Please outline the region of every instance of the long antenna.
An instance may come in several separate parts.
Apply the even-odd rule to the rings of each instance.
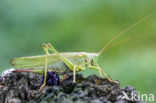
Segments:
[[[143,34],[145,35],[140,35],[132,37],[130,37],[126,39],[122,40],[110,45],[109,47],[105,48],[106,49],[102,52],[104,52],[109,49],[124,42],[136,39],[142,37],[152,35],[150,34]]]
[[[122,31],[117,35],[110,40],[98,53],[98,55],[101,55],[110,44],[115,40],[126,32],[130,30],[131,29],[136,26],[136,25],[141,23],[147,19],[152,16],[152,15],[153,14],[149,15],[140,20],[134,24],[130,26]]]

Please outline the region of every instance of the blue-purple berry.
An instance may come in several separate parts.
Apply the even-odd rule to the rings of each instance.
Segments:
[[[53,72],[47,72],[47,78],[46,85],[51,86],[55,86],[59,85],[60,81],[58,74],[57,74]],[[42,76],[42,84],[44,80],[44,76]]]

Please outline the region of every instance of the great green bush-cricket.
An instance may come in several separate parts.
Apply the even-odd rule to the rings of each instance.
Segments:
[[[44,81],[41,87],[40,88],[40,92],[45,85],[46,85],[46,79],[48,70],[49,71],[55,72],[58,74],[64,74],[65,72],[69,72],[73,71],[73,82],[75,82],[75,73],[81,71],[85,70],[86,68],[87,67],[91,69],[93,69],[98,70],[101,76],[105,76],[110,82],[119,83],[116,81],[111,80],[97,64],[98,58],[103,52],[111,47],[120,43],[122,42],[118,42],[114,44],[111,44],[113,41],[126,32],[132,28],[136,25],[142,22],[150,16],[147,16],[141,20],[125,29],[108,42],[98,53],[77,52],[68,52],[60,53],[49,43],[47,44],[43,43],[42,46],[45,52],[45,55],[31,56],[25,57],[13,58],[11,61],[11,65],[16,68],[25,68],[20,70],[16,70],[13,72],[29,72],[40,73],[44,74]],[[53,53],[54,54],[49,54],[48,50],[49,51]],[[133,38],[125,40],[130,40]]]

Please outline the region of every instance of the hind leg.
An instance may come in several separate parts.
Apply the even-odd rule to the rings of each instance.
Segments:
[[[48,60],[48,54],[49,56],[48,47],[44,44],[42,44],[42,46],[46,54],[45,59],[45,63],[44,76],[44,81],[42,85],[39,90],[40,93],[44,87],[45,87],[47,79],[47,74],[48,70],[47,66]]]
[[[80,66],[78,66],[75,64],[74,64],[65,57],[58,52],[50,43],[48,44],[49,50],[50,51],[53,53],[57,53],[55,54],[58,55],[59,58],[63,60],[61,61],[65,61],[64,62],[69,68],[70,69],[73,71],[73,82],[75,82],[76,77],[75,76],[76,72],[80,71],[85,70],[85,68]]]

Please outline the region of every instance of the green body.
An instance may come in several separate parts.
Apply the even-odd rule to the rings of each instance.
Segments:
[[[36,56],[31,56],[25,57],[13,58],[11,61],[11,65],[15,68],[21,68],[34,69],[39,72],[44,73],[45,63],[45,56],[47,55],[40,55]],[[65,53],[59,53],[62,55],[74,64],[78,65],[79,66],[85,67],[89,65],[95,66],[97,65],[96,63],[98,59],[98,54],[96,53],[77,52],[67,52]],[[64,62],[57,54],[49,54],[48,57],[47,67],[49,71],[51,71],[61,74],[65,72],[70,72],[71,70]]]
[[[40,92],[46,84],[47,78],[47,72],[50,71],[60,74],[67,72],[73,71],[73,81],[74,83],[76,79],[74,78],[76,77],[75,73],[86,69],[86,67],[89,67],[91,69],[98,70],[101,76],[105,76],[110,82],[119,83],[116,81],[112,81],[97,64],[98,56],[108,49],[115,45],[120,44],[121,42],[114,44],[110,45],[113,41],[126,32],[149,17],[152,15],[149,15],[141,20],[125,29],[113,38],[97,53],[76,52],[59,53],[50,43],[46,44],[44,42],[42,46],[46,54],[45,55],[33,56],[27,57],[23,57],[15,58],[11,60],[11,65],[16,68],[23,68],[32,69],[28,71],[39,73],[44,73],[44,81],[41,87],[40,88]],[[18,70],[14,72],[27,72],[28,70],[24,69],[26,70]],[[49,51],[53,53],[54,54],[49,54]],[[127,39],[130,40],[132,39]]]

